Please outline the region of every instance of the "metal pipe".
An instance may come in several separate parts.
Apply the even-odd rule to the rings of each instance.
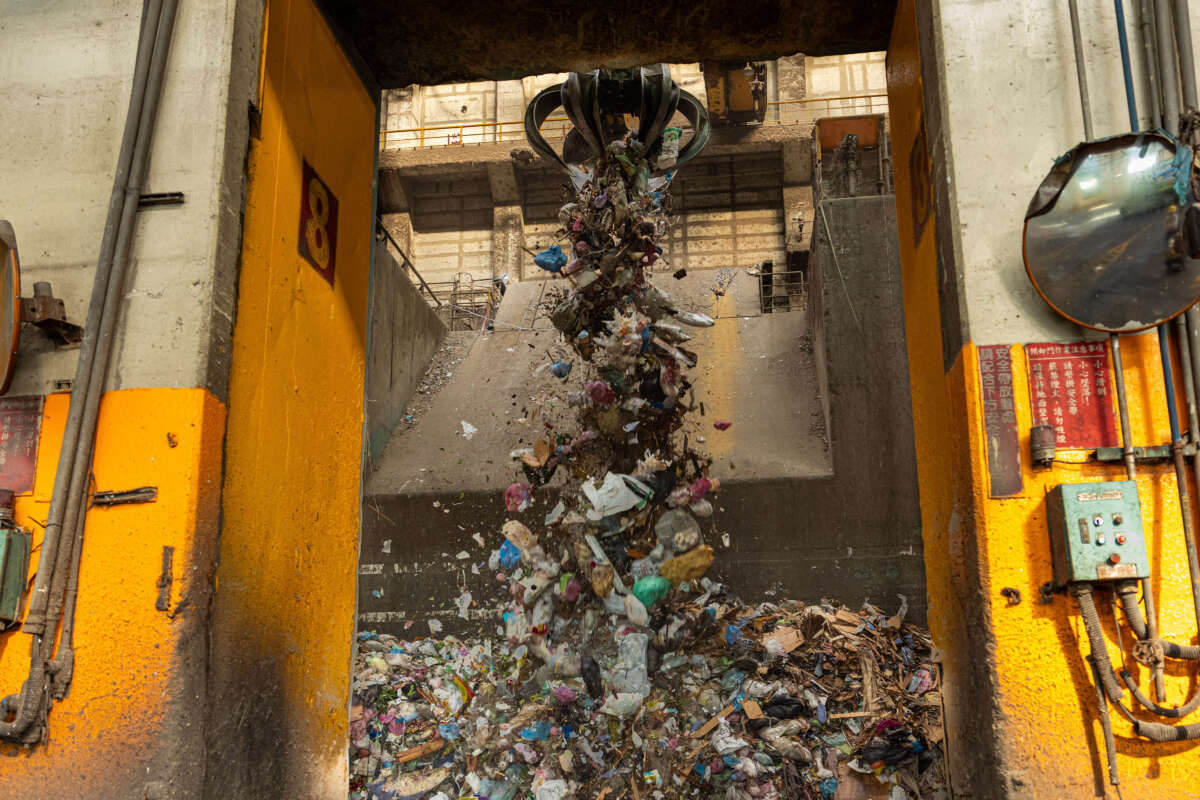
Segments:
[[[1127,104],[1131,129],[1136,131],[1140,128],[1138,118],[1137,106],[1134,92],[1131,65],[1123,4],[1122,0],[1114,0],[1114,4],[1120,52],[1123,70]]]
[[[1173,29],[1170,0],[1155,0],[1156,29],[1158,38],[1159,78],[1162,91],[1163,110],[1162,115],[1162,128],[1175,136],[1179,131],[1179,88],[1178,71],[1174,56],[1175,47],[1172,34]]]
[[[1183,101],[1186,109],[1196,109],[1199,104],[1197,98],[1197,84],[1191,31],[1189,5],[1188,0],[1175,0],[1174,7],[1175,37],[1180,70]]]
[[[1149,90],[1150,102],[1150,123],[1152,127],[1161,125],[1161,98],[1158,77],[1158,71],[1153,67],[1157,62],[1156,36],[1152,0],[1139,0],[1139,17],[1145,57],[1147,82]]]
[[[108,282],[95,358],[86,389],[77,456],[74,461],[63,529],[71,548],[66,552],[61,573],[54,576],[48,619],[55,627],[62,610],[68,583],[77,587],[77,580],[72,580],[70,565],[76,549],[81,547],[99,407],[115,342],[115,333],[132,246],[140,193],[148,168],[162,86],[165,78],[178,0],[163,0],[160,24],[157,33],[145,101],[143,105],[119,229],[112,272]]]
[[[1188,479],[1183,452],[1183,441],[1180,431],[1175,395],[1174,369],[1169,348],[1169,327],[1165,323],[1158,326],[1159,345],[1166,392],[1171,433],[1173,459],[1179,495],[1183,529],[1188,562],[1197,630],[1200,631],[1200,560],[1197,555],[1192,519],[1190,483]],[[1190,405],[1191,418],[1195,417],[1194,396]],[[1189,357],[1185,377],[1191,382]],[[1180,346],[1187,346],[1185,341]]]
[[[109,275],[116,246],[116,235],[125,199],[125,195],[149,72],[150,61],[159,20],[162,0],[147,0],[143,10],[142,28],[135,63],[133,83],[99,256],[79,353],[73,388],[85,386],[90,376]],[[69,484],[83,408],[73,391],[68,412],[38,565],[34,588],[22,630],[33,635],[41,634],[45,630],[44,619],[49,589],[50,570],[41,568],[54,562],[62,526],[65,497]]]
[[[1119,334],[1112,333],[1109,338],[1116,385],[1116,397],[1122,437],[1123,455],[1128,480],[1136,481],[1136,458],[1131,433],[1122,354]],[[1158,639],[1156,606],[1151,581],[1148,577],[1140,581],[1146,612],[1147,638]],[[1160,703],[1165,702],[1165,683],[1161,664],[1153,668],[1156,701]]]
[[[45,614],[53,581],[52,566],[58,562],[62,524],[72,468],[76,459],[76,447],[83,414],[83,404],[73,391],[66,422],[48,517],[42,543],[30,607],[22,628],[33,636],[30,672],[18,697],[15,717],[12,722],[0,722],[0,738],[18,738],[29,728],[44,705],[46,694]],[[145,0],[130,96],[109,205],[76,371],[75,387],[85,385],[91,373],[104,302],[117,242],[118,223],[129,200],[125,190],[131,170],[161,17],[162,0]],[[54,626],[49,626],[49,638],[53,640]]]
[[[1089,656],[1087,660],[1092,671],[1098,706],[1098,711],[1105,742],[1110,786],[1119,787],[1120,782],[1116,757],[1115,741],[1107,704],[1102,691],[1100,673],[1093,656]]]
[[[1074,49],[1074,53],[1078,82],[1085,140],[1090,141],[1093,137],[1089,90],[1088,89],[1084,52],[1079,21],[1078,0],[1068,0],[1069,11]]]
[[[1123,361],[1119,335],[1113,332],[1109,337],[1110,346],[1116,385],[1116,394],[1123,446],[1123,456],[1128,480],[1136,480],[1136,457],[1130,431],[1130,424],[1123,366]]]

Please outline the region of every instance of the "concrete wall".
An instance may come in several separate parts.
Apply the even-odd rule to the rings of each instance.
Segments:
[[[140,212],[132,266],[125,291],[118,351],[108,387],[206,387],[221,399],[225,395],[236,267],[242,193],[242,169],[247,137],[246,104],[253,99],[257,36],[254,7],[239,15],[233,2],[182,4],[172,45],[145,192],[181,191],[186,203]],[[65,303],[68,318],[82,325],[108,204],[133,73],[141,4],[132,0],[92,0],[69,5],[9,4],[4,11],[6,45],[0,53],[0,100],[13,121],[14,133],[0,142],[0,217],[12,221],[21,250],[25,292],[30,295],[33,281],[48,280]],[[47,350],[23,361],[11,393],[43,393],[54,389],[54,380],[73,378],[75,352]]]
[[[955,207],[955,235],[950,243],[958,263],[972,267],[963,271],[963,287],[967,308],[982,310],[966,316],[967,335],[979,345],[1017,341],[1066,341],[1079,337],[1077,328],[1058,317],[1038,296],[1024,274],[1020,246],[1025,209],[1034,191],[1056,158],[1084,138],[1068,14],[1065,6],[996,5],[983,8],[967,0],[943,2],[940,13],[930,23],[930,34],[939,58],[936,71],[945,118],[948,197]],[[1080,8],[1095,137],[1102,137],[1130,131],[1117,40],[1113,4],[1097,0],[1082,0]],[[1149,126],[1149,101],[1145,82],[1137,2],[1125,4],[1141,126]],[[1192,7],[1192,38],[1200,37],[1200,11]],[[997,70],[985,65],[1011,61],[1011,70]],[[992,119],[1021,120],[1020,125],[994,125]]]
[[[74,643],[75,671],[70,693],[49,712],[48,743],[26,749],[0,744],[0,797],[199,798],[206,768],[203,711],[208,653],[207,625],[219,521],[219,483],[248,122],[247,106],[254,98],[262,3],[180,3],[145,192],[182,191],[184,205],[140,211],[107,392],[101,403],[93,471],[100,491],[157,486],[156,502],[87,512]],[[7,3],[3,11],[5,44],[0,50],[0,100],[6,110],[7,134],[0,141],[0,216],[11,220],[18,235],[26,296],[35,281],[50,280],[70,319],[82,325],[101,239],[129,96],[142,3],[122,0],[94,0],[74,3]],[[78,349],[56,349],[37,331],[26,331],[11,396],[49,394],[43,407],[34,486],[17,498],[17,521],[33,531],[36,565],[68,403],[68,394],[51,394],[57,381],[73,379]],[[31,637],[16,629],[0,634],[0,696],[17,692],[28,671]],[[162,609],[156,608],[165,547],[174,553]],[[0,468],[0,486],[11,477]]]
[[[405,411],[406,404],[418,385],[427,364],[446,334],[446,328],[384,246],[377,246],[374,253],[373,282],[371,289],[370,332],[366,368],[366,409],[367,465],[375,462]]]

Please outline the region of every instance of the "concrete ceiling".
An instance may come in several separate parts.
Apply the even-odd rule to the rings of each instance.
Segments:
[[[407,0],[325,0],[321,3],[339,34],[350,43],[381,88],[398,88],[412,83],[433,84],[476,79],[508,79],[534,74],[667,62],[683,63],[709,59],[771,58],[800,52],[814,56],[883,50],[887,47],[896,0],[699,0],[689,3],[618,0],[591,3],[562,0]]]

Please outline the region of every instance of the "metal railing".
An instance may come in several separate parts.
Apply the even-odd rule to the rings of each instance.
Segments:
[[[475,278],[468,273],[454,275],[453,280],[443,281],[434,281],[431,285],[434,293],[444,299],[444,303],[437,312],[450,331],[477,330],[490,323],[494,318],[501,296],[494,280],[490,278]]]
[[[807,308],[808,288],[807,270],[793,269],[764,272],[759,272],[759,301],[761,313],[779,313]]]
[[[476,145],[489,143],[525,141],[523,120],[498,122],[470,122],[380,131],[380,145],[381,149],[412,149]],[[819,97],[769,102],[763,125],[810,124],[823,117],[868,114],[886,114],[888,110],[887,94],[882,93],[828,97]],[[547,141],[562,141],[573,126],[567,116],[547,118],[541,130]]]
[[[418,283],[418,292],[427,295],[427,301],[436,307],[442,304],[441,300],[417,270],[409,257],[394,239],[381,220],[377,218],[377,228],[383,235],[387,244],[392,248],[399,257],[399,261],[401,268],[409,273],[410,277],[414,277]]]

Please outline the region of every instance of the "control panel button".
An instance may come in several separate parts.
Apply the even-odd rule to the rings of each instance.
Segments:
[[[1115,540],[1116,544],[1121,545],[1125,543],[1126,539],[1125,535],[1121,534],[1115,535]]]
[[[1115,565],[1120,563],[1121,559],[1120,555],[1116,553],[1112,553],[1108,559],[1109,563]]]
[[[1098,515],[1093,518],[1092,522],[1095,527],[1100,527],[1103,523],[1103,517]]]
[[[1121,525],[1123,522],[1123,517],[1121,513],[1117,513],[1112,515],[1112,523],[1115,525]]]
[[[1106,538],[1102,535],[1096,537],[1096,544],[1099,546],[1106,544]]]

